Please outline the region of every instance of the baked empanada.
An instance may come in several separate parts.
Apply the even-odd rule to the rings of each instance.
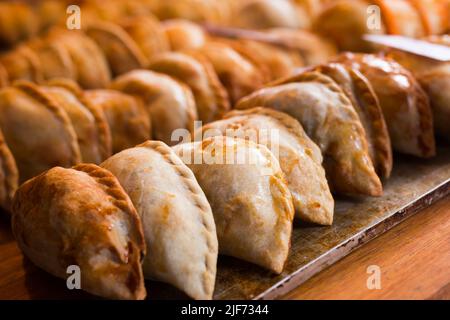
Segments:
[[[202,47],[206,42],[206,36],[204,30],[198,25],[192,22],[184,20],[178,19],[173,19],[162,22],[162,27],[168,39],[171,50],[176,51],[194,49]]]
[[[411,37],[420,37],[425,35],[425,31],[420,17],[418,13],[412,5],[410,1],[402,0],[376,0],[372,1],[360,0],[338,0],[331,3],[324,9],[315,21],[314,25],[314,29],[326,36],[334,40],[340,49],[358,52],[367,52],[374,51],[376,47],[372,43],[362,40],[363,34],[396,34]]]
[[[415,7],[419,14],[421,18],[424,29],[426,34],[430,35],[441,34],[447,31],[447,24],[450,18],[450,1],[446,0],[410,0],[411,4]]]
[[[168,51],[170,49],[167,37],[159,21],[154,17],[148,14],[144,15],[146,16],[131,17],[121,21],[120,24],[122,27],[135,42],[139,47],[145,58],[145,66],[156,55]]]
[[[230,46],[224,43],[216,41],[209,41],[202,47],[197,50],[206,57],[212,64],[218,75],[220,80],[227,90],[232,104],[236,102],[241,98],[249,94],[262,86],[265,82],[265,74],[258,69],[257,66],[240,54]]]
[[[230,24],[235,27],[251,29],[263,29],[276,27],[295,28],[309,28],[311,21],[305,10],[301,7],[296,5],[291,1],[281,0],[282,1],[264,0],[246,0],[242,1],[239,1],[239,5],[236,5],[232,15]]]
[[[324,165],[329,183],[333,191],[342,194],[379,196],[382,192],[382,186],[379,178],[375,172],[369,153],[365,132],[357,114],[350,101],[340,87],[330,78],[317,72],[306,72],[297,76],[296,82],[261,89],[242,99],[237,105],[236,109],[246,109],[261,106],[267,107],[282,111],[287,113],[299,121],[309,136],[320,148],[324,157]]]
[[[54,29],[48,36],[48,41],[56,42],[60,45],[64,46],[68,51],[71,58],[76,68],[76,79],[79,85],[86,89],[104,88],[109,84],[111,77],[111,73],[105,56],[97,44],[85,34],[74,30]]]
[[[393,161],[392,150],[388,129],[377,97],[367,79],[358,71],[349,66],[345,66],[337,63],[330,63],[309,68],[308,71],[317,71],[333,79],[340,87],[350,100],[365,130],[370,156],[374,166],[378,174],[383,177],[389,177],[392,170]],[[275,81],[273,84],[284,84],[296,81],[296,75]]]
[[[224,113],[230,109],[230,105],[227,92],[221,83],[211,64],[201,55],[193,53],[190,55],[181,53],[170,52],[159,55],[149,63],[149,69],[157,72],[164,73],[188,85],[191,89],[195,99],[199,120],[205,123],[221,118]]]
[[[112,138],[112,150],[113,154],[117,153],[125,149],[130,148],[149,139],[150,139],[151,127],[150,120],[141,99],[123,93],[118,91],[105,89],[98,89],[85,91],[85,98],[94,106],[101,109],[104,113],[107,121],[111,130]]]
[[[445,139],[450,140],[450,63],[437,61],[423,57],[395,50],[391,50],[388,55],[399,63],[413,73],[415,77],[426,92],[429,98],[433,113],[434,124],[436,133]]]
[[[369,81],[378,97],[388,127],[393,148],[397,151],[421,157],[432,157],[435,153],[435,145],[433,127],[433,120],[431,108],[426,94],[411,73],[393,60],[379,56],[366,54],[357,54],[347,53],[338,57],[337,61],[342,62],[359,70]]]
[[[36,82],[42,82],[43,78],[42,70],[42,66],[36,53],[32,50],[26,45],[22,45],[17,48],[1,56],[0,57],[0,62],[4,67],[8,75],[10,82],[17,80],[26,80]]]
[[[69,266],[79,266],[82,289],[93,294],[114,299],[144,299],[146,295],[141,265],[142,259],[145,253],[145,245],[141,223],[131,201],[114,176],[106,170],[91,164],[83,164],[70,169],[56,167],[28,181],[20,187],[16,193],[12,208],[12,230],[22,251],[34,264],[53,275],[65,279],[71,275],[67,272]]]
[[[135,69],[139,69],[144,67],[146,63],[146,58],[136,42],[129,36],[125,30],[118,25],[111,22],[100,22],[90,25],[86,32],[88,36],[94,40],[101,49],[107,59],[112,72],[116,76]]]
[[[116,154],[101,165],[113,173],[130,196],[142,221],[147,248],[147,255],[144,259],[143,268],[146,277],[172,284],[185,292],[191,297],[197,299],[212,299],[215,281],[218,246],[215,225],[210,205],[191,171],[187,168],[170,147],[161,142],[155,141],[148,141],[143,144]]]
[[[6,70],[0,62],[0,88],[1,88],[8,85],[9,83],[9,78]]]
[[[0,5],[0,46],[11,46],[29,38],[36,34],[40,30],[39,20],[37,16],[30,6],[24,3],[16,2],[7,2],[3,1]]]
[[[223,24],[228,21],[231,13],[228,6],[227,1],[205,0],[166,0],[164,1],[160,1],[156,6],[154,13],[162,20],[180,18],[197,22],[207,22],[217,24]]]
[[[326,225],[331,225],[333,220],[334,201],[330,192],[322,164],[322,156],[320,150],[315,143],[310,140],[297,120],[284,113],[266,108],[254,108],[243,111],[236,110],[226,114],[223,120],[213,122],[202,127],[201,132],[204,137],[220,135],[245,139],[264,145],[278,158],[281,169],[286,177],[287,183],[292,196],[297,217],[305,221]]]
[[[0,129],[0,207],[5,210],[9,210],[15,191],[17,190],[19,177],[18,171],[15,160],[9,148],[4,139],[3,134]]]
[[[176,129],[186,129],[191,133],[194,127],[194,122],[197,118],[197,113],[194,98],[190,89],[185,85],[177,81],[166,75],[146,70],[135,70],[118,77],[111,83],[111,88],[117,90],[142,98],[147,111],[150,117],[152,125],[152,138],[160,140],[170,145],[177,143],[179,141],[172,141],[172,135]]]
[[[216,226],[220,253],[242,259],[254,263],[277,273],[281,273],[288,255],[294,212],[292,198],[277,160],[265,146],[239,139],[220,136],[208,138],[200,142],[180,144],[173,147],[175,151],[194,173],[211,206]]]
[[[6,141],[16,161],[20,176],[21,183],[55,166],[61,166],[68,167],[81,162],[80,149],[77,141],[77,137],[69,117],[62,107],[35,85],[31,83],[20,82],[13,86],[0,89],[0,127],[3,132]]]
[[[112,154],[111,132],[102,109],[96,108],[84,97],[84,94],[77,84],[67,79],[53,80],[40,88],[53,98],[66,112],[70,119],[76,134],[83,162],[99,164]]]

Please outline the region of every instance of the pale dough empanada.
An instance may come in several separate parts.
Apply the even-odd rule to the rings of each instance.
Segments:
[[[244,140],[220,136],[208,138],[200,142],[180,144],[174,147],[175,151],[192,170],[210,203],[215,220],[220,253],[242,259],[259,265],[276,273],[281,273],[287,258],[289,249],[294,212],[292,198],[277,160],[265,146]]]
[[[22,182],[35,176],[46,170],[58,165],[68,167],[81,162],[81,156],[76,134],[69,117],[62,107],[53,99],[36,86],[31,83],[20,82],[13,86],[0,89],[0,127],[3,132],[6,141],[16,161]]]
[[[50,96],[65,110],[71,121],[75,131],[80,149],[82,162],[99,164],[112,154],[111,132],[105,117],[103,110],[94,107],[90,103],[84,96],[83,91],[79,88],[77,84],[67,79],[55,79],[48,82],[45,86],[41,86],[41,89]]]
[[[194,122],[197,118],[197,113],[193,95],[190,88],[166,75],[146,70],[136,70],[125,74],[115,79],[111,84],[111,88],[117,90],[136,96],[141,97],[152,122],[152,137],[171,145],[175,144],[178,141],[172,141],[172,135],[176,129],[184,129],[192,132],[194,126]]]
[[[85,98],[94,106],[101,109],[104,113],[107,121],[111,130],[112,138],[112,150],[113,154],[117,153],[125,149],[130,148],[151,138],[151,125],[150,120],[141,99],[118,91],[105,89],[98,89],[85,91]]]
[[[170,48],[174,51],[186,50],[199,48],[203,46],[206,42],[206,36],[204,30],[198,25],[192,22],[186,20],[178,19],[173,19],[162,22],[162,26],[165,33],[167,37],[169,42]]]
[[[418,82],[409,71],[393,60],[379,56],[367,54],[359,54],[347,53],[338,57],[337,61],[347,64],[359,70],[369,81],[378,97],[388,127],[393,148],[397,151],[421,157],[432,157],[435,153],[435,144],[433,128],[433,120],[432,113],[428,98]]]
[[[382,186],[379,178],[376,173],[369,155],[368,146],[364,130],[358,116],[351,103],[340,88],[331,78],[316,72],[305,72],[297,77],[296,82],[261,89],[242,99],[237,105],[236,109],[246,109],[261,106],[272,108],[287,113],[299,121],[309,136],[320,148],[324,157],[324,165],[332,191],[343,194],[379,196],[382,192]]]
[[[227,90],[233,105],[236,102],[241,98],[249,94],[263,85],[265,81],[265,74],[254,65],[251,61],[240,54],[230,46],[224,43],[217,41],[209,41],[202,47],[197,50],[206,57],[212,64],[218,75],[220,80]]]
[[[145,253],[145,245],[141,223],[131,201],[114,176],[106,170],[92,164],[83,164],[70,169],[56,167],[24,183],[16,193],[12,208],[12,230],[22,251],[34,264],[53,275],[65,279],[70,276],[68,267],[77,265],[80,269],[81,288],[90,293],[112,299],[144,299],[146,295],[141,265],[142,259]]]
[[[133,202],[142,221],[147,248],[147,253],[143,263],[143,269],[146,277],[172,284],[185,292],[191,297],[197,299],[211,299],[214,290],[218,245],[214,220],[209,203],[191,171],[187,168],[170,147],[161,142],[155,141],[148,141],[143,144],[116,154],[103,163],[101,166],[111,171],[118,179]]]
[[[0,129],[0,207],[5,210],[9,210],[15,191],[17,190],[19,177],[18,171],[15,160],[11,152],[4,139],[3,134]]]
[[[201,132],[204,137],[221,135],[246,139],[264,145],[269,148],[279,160],[280,166],[286,177],[287,183],[292,196],[297,217],[305,221],[325,225],[331,225],[333,220],[334,201],[330,192],[322,164],[322,156],[320,150],[315,143],[310,140],[297,120],[284,113],[267,108],[255,108],[242,111],[235,110],[225,115],[224,120],[216,121],[202,127]]]
[[[203,56],[193,53],[191,55],[187,54],[173,52],[169,52],[160,55],[153,59],[149,65],[149,69],[157,72],[164,73],[171,76],[188,85],[191,89],[195,99],[199,119],[205,123],[221,118],[223,114],[230,109],[230,105],[227,92],[221,83],[213,67]]]
[[[367,79],[358,71],[351,67],[336,63],[329,63],[323,65],[315,66],[308,69],[310,71],[317,71],[333,79],[340,87],[350,100],[365,130],[366,136],[368,143],[370,157],[378,174],[383,177],[389,177],[392,170],[393,161],[392,150],[388,129],[377,97],[373,89]],[[281,84],[295,82],[296,75],[277,80],[272,84]]]

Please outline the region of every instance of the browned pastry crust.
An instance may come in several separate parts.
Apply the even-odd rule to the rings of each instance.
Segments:
[[[319,72],[331,78],[338,84],[349,99],[358,115],[366,133],[370,155],[375,168],[379,175],[386,178],[390,176],[392,170],[393,160],[391,143],[386,123],[377,97],[367,79],[357,70],[351,67],[336,63],[329,63],[308,68],[307,70]],[[276,81],[272,84],[280,84],[284,83],[295,82],[297,76],[293,75]]]
[[[18,185],[19,175],[15,160],[14,159],[11,152],[4,139],[2,132],[0,130],[0,207],[8,211],[10,207],[14,194],[17,189]]]
[[[210,62],[201,55],[196,52],[180,53],[169,52],[158,56],[150,62],[149,69],[151,70],[169,75],[186,84],[191,88],[195,99],[199,118],[202,122],[207,123],[221,118],[230,108],[229,98],[227,92],[221,83],[215,71]]]
[[[111,22],[97,22],[96,24],[91,24],[87,30],[87,35],[95,41],[105,55],[108,61],[113,74],[116,76],[132,70],[144,67],[146,63],[146,58],[136,42],[131,38],[123,28],[118,25]]]
[[[1,88],[8,85],[9,83],[8,75],[6,70],[0,62],[0,88]]]
[[[73,97],[76,99],[80,106],[86,109],[92,115],[95,134],[87,141],[81,141],[79,136],[79,144],[84,162],[100,163],[112,155],[112,141],[111,132],[103,110],[92,105],[90,101],[86,98],[84,93],[78,85],[78,84],[68,79],[55,79],[48,81],[46,85],[50,87],[61,88],[68,91],[72,96],[65,96],[69,100]],[[86,122],[77,124],[75,120],[71,120],[76,132],[77,130],[77,125],[86,128],[87,124]],[[67,101],[68,105],[70,105],[70,101]],[[85,153],[86,149],[90,150]],[[87,148],[82,147],[86,145]]]
[[[388,58],[374,55],[346,53],[339,56],[336,60],[351,66],[359,70],[369,81],[379,99],[389,131],[393,148],[397,151],[422,157],[430,157],[435,155],[435,146],[433,120],[432,111],[426,94],[412,74],[407,70],[393,60]]]
[[[19,81],[12,87],[7,87],[0,90],[0,125],[6,141],[12,152],[17,164],[22,182],[56,165],[69,167],[82,161],[75,131],[67,114],[50,96],[46,94],[37,86],[29,82]]]
[[[23,40],[27,39],[36,34],[36,33],[40,28],[40,22],[37,16],[30,6],[24,3],[4,1],[0,5],[0,46],[12,46]]]
[[[26,80],[35,82],[40,83],[43,79],[42,66],[36,53],[32,50],[26,45],[21,45],[21,46],[6,54],[0,57],[0,63],[2,63],[8,75],[10,82],[17,80]]]
[[[168,40],[170,48],[174,51],[187,50],[199,48],[203,46],[206,42],[206,35],[203,29],[198,25],[192,22],[185,20],[178,19],[162,21],[161,25]]]
[[[70,169],[56,167],[28,181],[20,187],[15,196],[13,203],[12,230],[22,251],[36,265],[55,276],[66,279],[68,266],[76,265],[80,268],[82,288],[91,293],[108,298],[117,299],[144,299],[146,294],[141,266],[141,262],[145,253],[145,246],[142,227],[133,204],[114,176],[108,171],[92,164],[82,164]]]
[[[149,117],[142,103],[141,99],[123,93],[118,91],[105,89],[100,89],[96,90],[89,90],[85,92],[85,97],[94,107],[99,108],[104,112],[110,128],[112,136],[112,148],[113,154],[117,153],[125,149],[130,148],[151,138],[151,125]]]

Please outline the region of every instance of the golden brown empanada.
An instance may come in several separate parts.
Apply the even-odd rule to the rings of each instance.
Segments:
[[[261,106],[267,107],[282,111],[287,113],[299,121],[309,136],[320,148],[324,157],[324,165],[331,188],[335,192],[342,194],[379,196],[382,192],[382,186],[379,178],[375,172],[369,153],[365,132],[357,114],[350,101],[340,87],[330,78],[317,72],[306,72],[297,76],[296,82],[261,89],[242,99],[237,105],[236,109],[246,109]]]
[[[334,201],[331,195],[322,165],[322,157],[321,152],[317,145],[310,140],[297,120],[284,113],[266,108],[255,108],[242,111],[235,110],[225,115],[224,120],[216,121],[202,127],[201,132],[204,137],[220,135],[245,139],[264,145],[272,151],[279,161],[281,169],[286,177],[287,183],[292,196],[297,217],[305,221],[326,225],[331,225],[333,220]]]
[[[96,108],[84,97],[84,94],[77,84],[67,79],[56,80],[56,78],[40,88],[50,96],[65,110],[71,121],[75,131],[80,149],[82,162],[99,164],[112,154],[111,132],[102,109]]]
[[[209,203],[191,171],[187,168],[170,147],[159,141],[148,141],[134,148],[128,149],[117,154],[105,161],[101,166],[113,172],[130,196],[142,221],[147,248],[147,255],[144,259],[143,265],[144,275],[149,278],[169,283],[184,291],[191,297],[197,299],[212,299],[215,281],[218,246],[214,220]]]
[[[98,89],[85,91],[85,98],[94,106],[101,109],[104,113],[111,129],[112,139],[112,150],[113,154],[117,153],[125,149],[130,148],[149,139],[150,139],[151,128],[150,119],[141,100],[141,99],[123,93],[118,91],[105,89]]]
[[[212,64],[218,75],[220,80],[227,90],[233,105],[236,102],[242,97],[252,92],[262,86],[265,82],[265,74],[259,70],[254,63],[240,54],[230,46],[222,42],[214,41],[209,41],[202,47],[197,50],[206,57]]]
[[[421,18],[424,29],[426,34],[431,35],[437,34],[441,34],[447,31],[447,24],[450,18],[449,14],[450,12],[450,1],[446,0],[410,0],[410,2],[415,8],[418,12]]]
[[[377,97],[367,79],[358,71],[351,67],[336,63],[330,63],[309,68],[309,71],[317,71],[333,79],[341,88],[346,95],[350,100],[365,130],[370,156],[374,166],[378,174],[383,177],[389,177],[392,170],[393,161],[392,150],[388,129]],[[275,81],[273,85],[283,84],[297,81],[295,75]]]
[[[239,139],[220,136],[209,138],[199,142],[180,144],[174,147],[175,151],[194,173],[198,181],[210,203],[215,220],[220,253],[232,256],[254,263],[277,273],[281,273],[288,255],[294,212],[292,198],[277,160],[265,146]]]
[[[85,34],[76,30],[54,29],[48,36],[49,41],[56,42],[63,46],[67,49],[76,68],[76,79],[79,85],[86,89],[104,88],[109,84],[111,77],[111,73],[105,56],[97,44]]]
[[[42,82],[43,78],[42,70],[42,66],[36,53],[32,50],[26,45],[22,45],[17,48],[1,56],[0,57],[0,62],[4,67],[8,75],[10,82],[17,80],[26,80],[36,82]]]
[[[146,293],[141,266],[141,262],[145,252],[145,245],[141,223],[131,201],[114,176],[106,170],[91,164],[83,164],[70,169],[56,167],[28,181],[19,188],[13,201],[12,230],[22,251],[34,264],[53,275],[65,279],[69,277],[68,266],[78,266],[80,270],[82,289],[93,294],[114,299],[145,299]]]
[[[9,80],[7,72],[5,68],[0,62],[0,88],[1,88],[8,85],[9,84]]]
[[[218,77],[209,61],[199,54],[191,53],[191,55],[173,52],[169,52],[160,55],[153,59],[149,65],[149,69],[157,72],[164,73],[171,76],[188,85],[191,89],[195,99],[199,119],[205,123],[221,118],[224,113],[230,109],[230,105],[227,92],[220,82]]]
[[[56,78],[64,78],[76,80],[76,68],[66,47],[57,42],[50,41],[46,38],[38,38],[28,43],[29,46],[37,56],[42,74],[42,78],[45,80]]]
[[[18,186],[19,175],[15,160],[9,148],[4,139],[3,134],[0,129],[0,207],[5,210],[10,210],[10,206],[15,192]]]
[[[143,68],[146,64],[146,58],[137,44],[127,33],[123,28],[118,25],[111,22],[99,22],[90,25],[86,32],[88,36],[94,40],[101,49],[107,59],[112,72],[116,76],[135,69]]]
[[[357,54],[347,53],[338,57],[337,61],[347,64],[359,70],[369,81],[379,99],[380,105],[383,111],[389,131],[393,148],[397,151],[421,157],[432,157],[435,153],[435,145],[433,129],[433,121],[432,112],[426,94],[411,73],[393,60],[379,56],[366,54]]]
[[[59,104],[35,85],[25,82],[20,82],[13,86],[0,89],[0,126],[6,141],[16,161],[19,171],[21,182],[31,178],[52,167],[57,166],[69,167],[81,161],[80,151],[75,131],[67,114]]]
[[[437,61],[416,55],[410,54],[396,50],[391,50],[387,56],[394,59],[407,69],[412,72],[427,94],[433,111],[433,115],[435,130],[437,134],[445,139],[450,140],[450,63]]]
[[[206,36],[204,30],[198,25],[192,22],[186,20],[178,19],[173,19],[162,22],[162,27],[168,39],[170,47],[173,51],[177,51],[193,49],[199,48],[203,46],[206,42]]]
[[[3,1],[0,5],[0,46],[11,46],[31,37],[39,31],[40,27],[38,18],[30,6],[26,4],[18,2],[7,2]]]
[[[144,16],[131,17],[119,22],[121,26],[136,43],[145,57],[145,66],[156,55],[170,50],[169,42],[165,33],[159,21],[151,15],[147,14]]]
[[[415,9],[410,1],[404,0],[336,0],[326,7],[315,21],[314,29],[335,41],[340,49],[358,52],[367,52],[374,51],[375,47],[374,45],[361,39],[364,34],[393,34],[402,35],[410,37],[420,37],[425,35],[425,30],[418,12]]]
[[[192,133],[194,126],[194,122],[197,118],[197,113],[194,98],[190,89],[185,85],[177,81],[166,75],[146,70],[135,70],[118,77],[111,83],[111,88],[117,90],[136,96],[141,97],[152,122],[152,137],[162,141],[172,146],[179,141],[172,141],[172,135],[176,129],[185,129]]]
[[[158,3],[154,9],[154,13],[162,20],[180,18],[197,22],[207,22],[217,24],[223,24],[228,20],[231,13],[228,6],[227,1],[205,0],[165,0]]]
[[[302,7],[295,5],[292,1],[280,0],[282,1],[264,0],[245,0],[239,2],[234,11],[231,18],[231,25],[239,28],[256,29],[263,29],[276,27],[295,28],[309,28],[311,22],[310,18],[306,12]]]

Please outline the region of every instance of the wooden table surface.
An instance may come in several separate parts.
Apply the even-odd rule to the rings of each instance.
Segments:
[[[441,200],[372,241],[314,277],[287,295],[285,299],[435,299],[450,299],[450,195]],[[2,216],[0,222],[0,299],[29,299],[86,298],[91,297],[81,291],[76,290],[69,292],[64,286],[64,282],[45,273],[23,258],[10,232],[9,219]],[[368,290],[366,284],[368,276],[367,267],[371,265],[378,265],[381,271],[381,289]]]
[[[450,299],[450,196],[447,196],[426,209],[418,213],[382,235],[357,250],[330,267],[324,270],[284,297],[286,299],[446,299]],[[381,273],[381,289],[367,289],[367,278],[372,275],[367,273],[367,268],[373,265],[379,266]]]

